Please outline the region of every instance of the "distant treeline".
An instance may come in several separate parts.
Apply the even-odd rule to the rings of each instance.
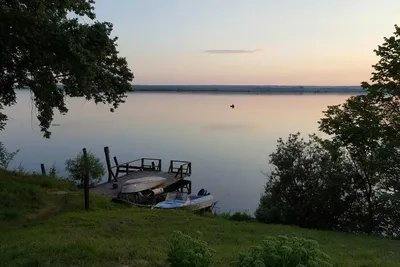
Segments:
[[[272,85],[201,85],[132,85],[131,92],[185,92],[208,93],[212,92],[231,93],[357,93],[357,94],[365,92],[363,88],[359,86],[294,86]],[[21,88],[25,90],[30,88]],[[62,88],[61,84],[58,88]]]
[[[268,85],[257,86],[255,85],[133,85],[132,88],[133,91],[144,92],[142,91],[151,92],[211,92],[254,93],[278,93],[282,92],[293,93],[297,92],[312,93],[361,93],[365,91],[359,86],[290,86]]]

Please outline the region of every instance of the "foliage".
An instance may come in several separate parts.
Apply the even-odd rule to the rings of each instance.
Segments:
[[[209,248],[207,242],[203,241],[198,238],[194,238],[188,235],[184,234],[180,231],[174,231],[174,235],[169,244],[168,257],[168,261],[171,267],[206,267],[211,265],[211,260],[213,255],[215,251],[213,249]],[[203,234],[200,232],[196,232],[200,235]]]
[[[49,175],[55,177],[57,177],[57,172],[56,165],[54,162],[53,164],[49,171]]]
[[[353,182],[353,189],[359,193],[359,204],[361,213],[358,219],[366,222],[363,232],[380,234],[384,233],[396,237],[400,237],[400,225],[395,223],[399,218],[396,212],[396,200],[400,192],[400,180],[398,176],[400,169],[400,70],[400,28],[396,25],[393,37],[384,38],[384,43],[374,51],[380,59],[377,64],[373,65],[374,71],[371,78],[372,83],[363,82],[362,87],[368,91],[366,95],[351,97],[341,105],[330,106],[325,112],[325,117],[320,122],[320,129],[331,136],[330,140],[326,142],[329,146],[345,150],[352,164],[355,175],[352,176]],[[385,203],[385,199],[392,200]]]
[[[230,216],[230,219],[234,221],[252,221],[255,219],[252,216],[244,212],[236,212]]]
[[[263,241],[262,245],[253,247],[246,253],[241,253],[235,266],[242,267],[301,267],[332,267],[331,260],[329,256],[318,249],[318,242],[313,240],[295,237],[291,238],[284,236],[273,237],[269,236]]]
[[[53,119],[55,108],[63,114],[68,112],[66,105],[66,97],[84,97],[97,103],[103,103],[112,104],[111,112],[124,102],[125,93],[131,89],[130,82],[134,77],[127,65],[126,59],[118,56],[116,45],[117,37],[110,37],[114,25],[108,22],[101,22],[97,20],[94,12],[94,0],[73,0],[59,1],[37,0],[31,1],[16,0],[12,1],[2,1],[0,8],[0,89],[0,109],[16,104],[16,94],[14,89],[23,88],[29,88],[33,94],[32,98],[38,111],[38,118],[41,130],[46,138],[50,138],[49,128]],[[7,116],[0,112],[0,129],[4,128]]]
[[[382,195],[387,194],[395,194],[399,192],[400,186],[398,175],[400,168],[400,128],[398,122],[400,122],[400,117],[394,113],[388,114],[382,106],[376,103],[376,98],[370,95],[352,97],[339,107],[335,106],[329,107],[325,113],[326,117],[320,120],[320,129],[332,136],[331,140],[325,142],[332,147],[340,148],[345,151],[349,160],[352,164],[354,175],[351,175],[353,190],[359,192],[358,200],[360,209],[359,220],[365,220],[366,224],[363,231],[370,233],[379,233],[388,227],[386,223],[382,222],[377,218],[383,215],[379,215],[377,209]],[[400,230],[398,226],[396,231],[400,234]],[[385,216],[391,216],[389,213]]]
[[[400,188],[400,180],[398,176],[400,168],[400,28],[395,26],[396,30],[393,37],[385,38],[385,42],[374,51],[382,59],[374,66],[375,70],[371,77],[372,84],[363,81],[362,85],[366,90],[366,95],[351,96],[342,104],[329,106],[319,124],[319,130],[329,135],[329,139],[321,139],[312,134],[307,142],[299,138],[299,134],[289,136],[288,141],[278,140],[277,152],[271,154],[271,163],[276,166],[268,178],[264,196],[260,200],[260,204],[255,216],[261,221],[296,224],[304,227],[330,229],[386,235],[394,237],[400,237],[399,213],[397,211]]]
[[[267,223],[281,223],[298,225],[303,227],[333,229],[344,228],[348,222],[344,217],[347,208],[354,199],[352,192],[348,191],[350,180],[346,178],[350,175],[349,164],[343,160],[342,156],[338,154],[334,157],[321,145],[320,140],[314,135],[309,135],[309,140],[305,140],[298,134],[291,134],[285,143],[281,137],[278,141],[277,151],[270,155],[270,162],[276,167],[268,176],[268,180],[265,189],[265,194],[261,197],[259,206],[255,213],[257,220]]]
[[[245,222],[255,221],[255,218],[245,212],[236,212],[232,214],[231,215],[229,211],[228,213],[225,213],[215,214],[216,217],[218,217],[234,221],[247,221]]]
[[[0,168],[3,169],[8,169],[9,164],[11,163],[14,158],[18,153],[20,151],[19,149],[13,152],[8,152],[8,151],[2,142],[0,140]]]
[[[69,159],[65,161],[66,169],[69,174],[69,178],[71,181],[78,182],[78,186],[82,186],[84,183],[84,178],[87,170],[89,177],[89,182],[91,186],[95,185],[101,180],[105,173],[105,169],[99,158],[98,158],[93,154],[89,150],[87,153],[87,166],[86,164],[84,155],[81,151],[74,159]]]
[[[384,37],[384,42],[374,50],[375,54],[380,58],[377,64],[373,65],[374,70],[370,81],[374,83],[363,82],[362,87],[367,90],[369,94],[378,97],[380,101],[385,100],[397,100],[400,96],[400,71],[399,67],[400,63],[400,27],[394,25],[395,30],[392,37]],[[393,108],[398,109],[398,100],[394,103],[391,103]],[[391,98],[395,96],[395,99]]]

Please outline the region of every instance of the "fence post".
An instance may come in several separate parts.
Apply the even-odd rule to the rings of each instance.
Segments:
[[[89,170],[87,154],[86,148],[83,148],[84,169],[84,188],[85,206],[85,210],[89,210]]]
[[[110,158],[110,153],[109,148],[107,145],[105,148],[104,146],[104,151],[105,155],[107,168],[108,172],[108,182],[111,182],[112,180],[112,172]]]
[[[42,162],[41,167],[41,169],[42,175],[46,175],[46,172],[44,164]]]

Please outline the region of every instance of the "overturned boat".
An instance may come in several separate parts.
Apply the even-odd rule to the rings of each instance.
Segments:
[[[149,176],[140,178],[132,179],[125,181],[118,195],[118,198],[124,200],[137,204],[146,204],[156,195],[163,194],[163,188],[159,188],[159,186],[166,182],[166,178],[157,176]]]
[[[193,211],[211,211],[214,206],[216,202],[213,196],[205,190],[201,189],[197,195],[190,195],[186,193],[178,192],[171,192],[167,193],[165,200],[156,204],[153,208],[158,209],[187,209]]]

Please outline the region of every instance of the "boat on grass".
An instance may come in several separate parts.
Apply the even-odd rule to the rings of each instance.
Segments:
[[[166,181],[166,178],[157,176],[147,176],[149,177],[144,177],[140,178],[132,179],[125,181],[121,189],[121,193],[135,193],[140,192],[157,187],[162,184]]]
[[[133,203],[138,204],[147,204],[151,200],[153,196],[158,195],[163,193],[163,188],[158,187],[166,182],[167,178],[156,176],[149,176],[147,177],[137,178],[128,180],[124,182],[120,191],[117,198]]]
[[[181,192],[168,192],[165,201],[160,202],[153,206],[154,209],[187,209],[193,211],[202,211],[204,210],[211,211],[214,206],[216,202],[213,196],[205,190],[201,189],[197,195],[193,195]]]

